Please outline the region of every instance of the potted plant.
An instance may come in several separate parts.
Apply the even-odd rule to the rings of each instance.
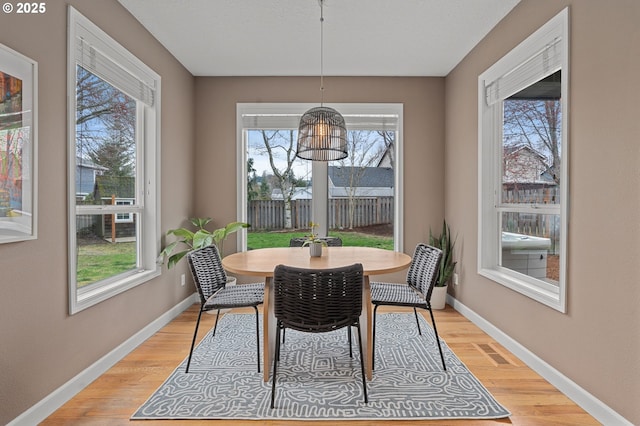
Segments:
[[[173,235],[181,239],[171,243],[164,248],[161,253],[162,259],[168,258],[168,268],[170,268],[178,262],[190,251],[197,249],[206,247],[215,243],[219,250],[220,256],[223,256],[223,243],[227,236],[241,229],[250,227],[249,223],[239,222],[232,222],[223,227],[210,232],[204,227],[213,220],[208,217],[206,218],[194,218],[188,219],[196,229],[195,231],[185,228],[178,228],[167,231],[166,235]],[[236,281],[236,277],[227,276],[227,285],[235,285]],[[184,250],[174,253],[173,252],[179,244],[187,247]],[[217,312],[213,310],[205,311],[213,315]],[[228,309],[219,312],[228,312]]]
[[[310,257],[320,257],[322,254],[322,247],[328,245],[325,241],[319,238],[317,233],[313,230],[320,225],[313,222],[309,222],[310,230],[310,234],[305,236],[306,239],[303,243],[302,247],[309,246],[310,250]]]
[[[213,220],[209,217],[205,218],[193,218],[189,219],[190,223],[196,228],[195,231],[185,228],[178,228],[167,231],[166,235],[174,235],[180,239],[167,245],[159,255],[164,259],[168,259],[168,268],[172,267],[182,259],[189,251],[205,247],[215,243],[218,248],[221,256],[223,255],[223,243],[227,236],[241,229],[250,227],[249,223],[239,222],[232,222],[223,227],[210,232],[204,227]],[[178,245],[186,246],[183,250],[173,253]]]
[[[452,240],[450,228],[445,219],[443,222],[442,233],[438,236],[434,236],[430,228],[429,244],[434,247],[439,248],[442,252],[442,259],[439,268],[437,280],[431,296],[431,307],[435,309],[444,309],[447,291],[447,286],[453,274],[457,262],[453,262],[453,251],[457,237]]]

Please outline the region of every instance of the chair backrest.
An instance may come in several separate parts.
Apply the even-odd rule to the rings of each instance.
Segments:
[[[342,239],[338,237],[321,237],[317,239],[324,241],[328,246],[334,246],[339,247],[343,245]],[[290,247],[301,247],[306,240],[306,238],[302,237],[290,238]]]
[[[324,240],[327,244],[329,246],[339,247],[343,246],[343,242],[341,238],[337,237],[324,237],[320,239]]]
[[[410,267],[407,276],[407,281],[408,285],[414,288],[424,295],[426,302],[430,301],[432,291],[438,277],[439,267],[442,257],[442,251],[434,247],[421,243],[416,246]]]
[[[273,282],[275,316],[285,327],[307,332],[325,332],[334,330],[357,323],[362,311],[363,267],[358,263],[349,266],[330,269],[308,269],[279,265],[275,268]]]
[[[306,238],[302,237],[297,237],[295,238],[291,238],[289,244],[290,247],[302,247],[304,242],[306,241]]]
[[[187,258],[196,288],[200,296],[201,302],[203,305],[208,298],[220,289],[225,287],[227,279],[226,273],[222,266],[221,259],[217,247],[214,245],[191,251],[187,254]]]

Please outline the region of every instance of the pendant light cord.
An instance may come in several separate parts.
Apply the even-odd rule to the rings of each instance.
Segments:
[[[321,37],[320,44],[320,78],[321,104],[323,107],[324,95],[323,67],[323,28],[324,23],[323,8],[324,0],[319,0],[320,4],[321,13],[320,20],[320,33]]]

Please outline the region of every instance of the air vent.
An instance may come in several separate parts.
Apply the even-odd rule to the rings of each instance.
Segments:
[[[495,366],[506,365],[515,365],[507,356],[496,348],[492,343],[488,343],[476,344],[474,342],[473,346],[490,360]]]

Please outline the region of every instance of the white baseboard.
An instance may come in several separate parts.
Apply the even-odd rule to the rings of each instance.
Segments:
[[[592,416],[604,425],[634,426],[630,422],[567,377],[506,334],[450,295],[447,295],[447,303],[520,359],[533,370],[544,378]]]
[[[199,300],[196,292],[193,295],[185,299],[155,320],[117,347],[33,406],[9,423],[8,426],[28,426],[38,424],[59,408],[92,382],[150,337],[170,322],[177,316]]]

